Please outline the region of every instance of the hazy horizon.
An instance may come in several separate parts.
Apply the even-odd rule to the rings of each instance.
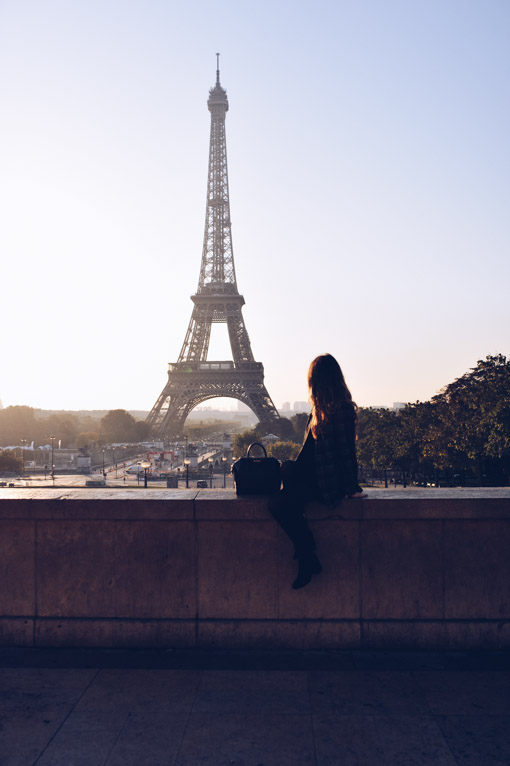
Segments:
[[[167,363],[176,361],[186,332],[199,275],[204,224],[210,117],[206,104],[220,50],[221,81],[231,104],[226,121],[234,257],[239,291],[246,299],[243,313],[256,361],[264,363],[266,387],[275,404],[307,400],[306,374],[311,358],[328,350],[338,358],[354,398],[361,407],[427,400],[490,353],[509,355],[510,306],[504,292],[510,276],[509,48],[510,4],[497,0],[482,4],[454,0],[366,2],[260,3],[255,7],[223,0],[212,6],[200,0],[192,6],[158,0],[60,3],[28,1],[0,8],[0,89],[2,104],[0,253],[2,257],[4,335],[0,357],[0,398],[5,406],[23,404],[42,409],[105,409],[150,410],[167,381]],[[210,360],[231,359],[225,325],[213,325]]]

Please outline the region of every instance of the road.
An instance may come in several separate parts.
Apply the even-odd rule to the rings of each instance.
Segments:
[[[78,487],[85,488],[86,481],[92,479],[102,479],[101,473],[88,475],[80,474],[70,474],[60,475],[56,473],[54,482],[49,475],[45,478],[41,475],[27,475],[22,478],[9,478],[3,479],[8,485],[12,483],[16,487],[30,487],[34,488],[55,487]],[[115,468],[107,469],[106,486],[110,488],[144,487],[143,473],[139,479],[136,475],[126,474],[119,468],[116,475]],[[212,488],[223,488],[223,474],[218,473],[213,476]],[[148,481],[148,488],[166,488],[166,479]],[[228,473],[225,478],[227,488],[233,488],[233,477]],[[184,472],[180,472],[183,478],[179,478],[179,488],[183,489],[186,485]],[[196,480],[189,477],[189,488],[196,488]]]

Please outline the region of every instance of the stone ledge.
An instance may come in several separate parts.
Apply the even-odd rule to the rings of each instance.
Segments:
[[[87,519],[146,519],[243,520],[268,520],[268,496],[236,496],[234,490],[116,489],[66,489],[0,488],[0,519],[48,519],[52,518]],[[307,514],[310,519],[344,519],[348,520],[393,519],[510,519],[510,488],[470,489],[411,489],[405,490],[368,489],[369,495],[366,499],[345,499],[336,509],[317,503],[308,505]]]
[[[268,513],[268,497],[236,497],[233,491],[213,490],[34,490],[20,489],[0,491],[0,645],[35,646],[280,648],[477,648],[510,646],[510,490],[372,490],[368,499],[344,501],[336,510],[317,505],[310,506],[309,516],[324,569],[303,591],[291,590],[296,568],[291,544]]]

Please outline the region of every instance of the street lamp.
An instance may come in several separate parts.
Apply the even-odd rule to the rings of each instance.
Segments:
[[[224,478],[223,487],[225,490],[226,486],[226,477],[227,459],[224,455],[222,458],[223,470]]]
[[[147,473],[150,468],[151,465],[149,461],[145,460],[140,463],[141,468],[144,470],[144,488],[147,488]]]
[[[20,440],[21,446],[22,466],[22,476],[24,476],[24,446],[26,445],[27,441],[26,439],[22,439]]]
[[[189,471],[190,459],[186,458],[184,460],[184,464],[186,467],[186,488],[189,488]]]
[[[105,451],[103,448],[102,453],[102,469],[103,477],[105,477]]]
[[[115,450],[112,446],[113,460],[113,461],[115,465],[115,477],[117,480],[117,464],[115,461]]]
[[[212,490],[212,486],[213,468],[213,458],[209,457],[208,460],[209,464],[210,480],[210,487]]]
[[[50,436],[51,446],[51,475],[54,486],[55,479],[55,475],[54,468],[55,470],[54,459],[54,441],[56,437],[54,436]]]

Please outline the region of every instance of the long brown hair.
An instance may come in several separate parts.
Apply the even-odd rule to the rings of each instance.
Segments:
[[[343,402],[351,403],[355,415],[357,407],[346,384],[341,368],[335,358],[327,353],[318,356],[311,362],[308,372],[308,385],[312,408],[312,415],[311,426],[314,439],[321,433],[324,424],[328,418]]]

